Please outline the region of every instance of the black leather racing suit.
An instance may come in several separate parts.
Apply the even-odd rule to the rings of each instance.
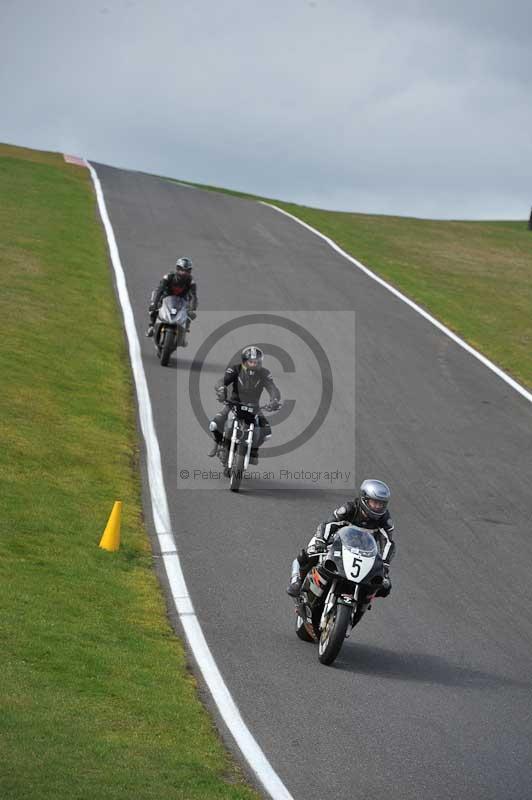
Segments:
[[[160,282],[158,287],[152,294],[149,310],[150,324],[154,325],[157,315],[158,310],[162,300],[166,296],[173,295],[182,297],[187,301],[188,311],[196,311],[198,305],[197,286],[190,273],[182,274],[175,271],[171,271],[164,275]]]
[[[215,415],[212,422],[216,423],[216,429],[211,432],[218,443],[222,441],[225,424],[230,408],[230,401],[233,400],[251,404],[257,404],[264,389],[268,392],[271,402],[280,402],[281,393],[275,384],[271,373],[268,369],[261,367],[254,369],[245,369],[242,364],[236,364],[227,368],[223,376],[214,386],[219,399],[225,398],[227,402],[222,410]],[[265,416],[260,411],[258,415],[259,433],[256,446],[252,451],[253,456],[267,437],[271,436],[271,427]]]
[[[360,505],[360,501],[358,497],[354,501],[348,502],[333,511],[332,518],[318,525],[316,532],[309,542],[306,549],[297,556],[300,572],[300,581],[302,581],[311,567],[318,561],[318,555],[325,551],[331,539],[340,528],[351,524],[371,531],[375,539],[385,566],[385,573],[388,578],[388,588],[379,590],[378,596],[387,596],[391,590],[391,582],[388,575],[390,563],[395,554],[396,545],[393,539],[394,525],[388,511],[377,520],[370,519]]]

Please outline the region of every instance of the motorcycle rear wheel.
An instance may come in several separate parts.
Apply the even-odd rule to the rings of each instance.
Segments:
[[[320,634],[318,645],[318,656],[321,663],[327,665],[331,665],[338,655],[343,644],[351,617],[351,608],[345,605],[337,603],[332,611],[331,611],[325,627]]]

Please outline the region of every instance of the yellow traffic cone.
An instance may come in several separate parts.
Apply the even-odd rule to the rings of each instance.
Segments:
[[[108,551],[118,551],[120,544],[120,533],[121,519],[122,501],[115,501],[112,511],[110,515],[105,529],[99,544],[99,547]]]

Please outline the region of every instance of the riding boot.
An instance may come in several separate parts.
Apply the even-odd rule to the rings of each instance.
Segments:
[[[287,594],[295,598],[299,597],[304,576],[302,573],[298,559],[296,558],[292,563],[292,569],[290,582],[286,590]]]
[[[212,447],[208,454],[209,457],[213,457],[218,454],[219,447],[222,441],[222,436],[218,430],[215,421],[210,422],[209,429],[214,440],[213,446]]]

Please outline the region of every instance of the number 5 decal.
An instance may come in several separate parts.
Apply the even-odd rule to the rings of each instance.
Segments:
[[[352,577],[357,578],[360,572],[360,564],[362,563],[363,559],[355,556],[353,561],[352,570]]]

